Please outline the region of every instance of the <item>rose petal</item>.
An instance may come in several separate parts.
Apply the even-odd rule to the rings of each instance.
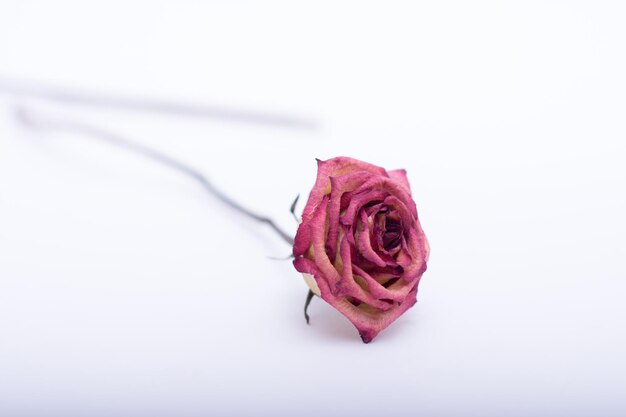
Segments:
[[[409,193],[411,193],[410,185],[406,174],[406,170],[402,169],[396,169],[398,170],[393,170],[387,171],[390,178],[404,186]]]
[[[387,177],[373,177],[359,188],[371,192],[379,191],[386,195],[384,196],[390,195],[394,196],[402,202],[412,214],[417,215],[415,203],[406,188],[397,182]]]
[[[392,305],[388,310],[384,311],[364,305],[356,307],[345,296],[335,296],[330,289],[329,285],[325,280],[317,278],[323,274],[314,262],[306,258],[294,259],[294,266],[300,272],[310,274],[314,276],[319,287],[322,298],[352,322],[359,332],[364,342],[368,343],[381,331],[394,321],[407,310],[414,305],[416,301],[417,287],[413,287],[408,293],[401,304]]]
[[[358,234],[357,247],[360,252],[362,256],[371,262],[380,267],[385,267],[388,263],[380,257],[374,250],[372,247],[370,239],[369,220],[366,213],[362,211],[359,225],[357,226]]]
[[[363,278],[368,285],[368,289],[373,297],[380,300],[385,299],[392,300],[398,302],[402,302],[412,287],[412,285],[408,285],[401,281],[401,285],[394,285],[393,288],[386,288],[369,274],[354,264],[352,268],[353,273]]]
[[[407,310],[416,303],[417,285],[409,291],[409,292],[401,304],[393,306],[385,311],[378,310],[366,305],[355,306],[345,298],[339,298],[329,295],[324,298],[324,289],[321,290],[324,299],[335,308],[341,313],[349,319],[358,330],[363,342],[368,343],[376,337],[378,333],[387,327]]]
[[[343,266],[341,281],[337,285],[337,296],[342,295],[351,297],[378,309],[386,310],[392,307],[392,304],[380,300],[372,294],[365,291],[355,280],[353,274],[353,266],[351,259],[350,245],[346,236],[344,236],[341,243],[340,254]]]
[[[330,177],[335,177],[358,171],[365,171],[377,176],[382,176],[387,177],[387,173],[383,168],[361,161],[347,157],[338,157],[325,161],[318,160],[318,169],[316,181],[310,193],[307,203],[304,208],[302,217],[304,221],[308,220],[317,206],[321,203],[322,197],[329,194],[331,190]]]
[[[406,252],[402,251],[403,254],[410,254],[410,263],[406,265],[403,265],[405,269],[402,279],[408,282],[411,282],[417,279],[417,281],[426,270],[429,253],[429,247],[424,234],[419,226],[410,230],[406,242],[407,247]],[[399,254],[398,259],[398,263],[401,264]]]
[[[330,260],[325,249],[325,242],[327,215],[327,209],[329,200],[328,197],[324,197],[315,214],[310,220],[311,228],[313,256],[316,265],[323,274],[323,278],[327,281],[329,286],[333,292],[336,291],[335,287],[341,278],[338,272]]]
[[[356,219],[358,211],[366,204],[376,201],[383,201],[387,194],[382,190],[370,190],[366,189],[366,190],[354,194],[350,203],[341,217],[341,223],[345,225],[351,225]]]
[[[357,172],[330,178],[331,188],[329,209],[329,231],[327,239],[327,245],[329,256],[333,260],[337,250],[338,240],[339,218],[341,207],[341,198],[344,193],[352,191],[367,181],[371,174],[365,171],[357,171]]]

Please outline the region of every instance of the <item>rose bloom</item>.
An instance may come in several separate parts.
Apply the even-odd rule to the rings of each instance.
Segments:
[[[302,273],[311,290],[349,319],[357,328],[363,341],[367,343],[416,303],[418,283],[425,270],[429,254],[429,245],[419,222],[416,208],[404,169],[388,171],[380,167],[347,157],[337,157],[326,161],[318,161],[317,179],[302,214],[302,221],[296,234],[293,251],[295,268]]]

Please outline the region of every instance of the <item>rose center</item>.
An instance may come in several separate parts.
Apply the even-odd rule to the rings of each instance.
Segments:
[[[396,247],[401,243],[402,235],[402,225],[399,220],[387,216],[385,220],[385,226],[384,231],[382,235],[382,240],[383,246],[386,251],[389,251]]]

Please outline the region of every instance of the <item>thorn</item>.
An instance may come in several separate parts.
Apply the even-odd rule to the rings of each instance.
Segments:
[[[295,209],[300,196],[300,194],[298,194],[293,202],[290,207],[290,211],[291,213],[294,217],[297,222],[299,222],[299,220],[296,214],[295,213]]]

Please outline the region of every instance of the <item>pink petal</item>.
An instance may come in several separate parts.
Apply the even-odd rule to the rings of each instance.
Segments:
[[[305,258],[294,259],[294,265],[299,272],[308,273],[314,276],[320,289],[321,297],[323,299],[351,321],[358,331],[363,341],[367,344],[372,340],[383,330],[399,317],[407,310],[416,303],[417,286],[413,287],[408,293],[401,304],[395,304],[385,311],[362,305],[358,307],[354,306],[346,297],[334,295],[330,289],[329,285],[325,280],[317,278],[322,274],[314,262]]]
[[[322,278],[327,281],[329,286],[334,293],[336,285],[339,282],[341,277],[330,260],[326,251],[325,245],[326,225],[327,216],[326,212],[328,204],[328,197],[324,197],[322,202],[315,212],[315,216],[310,220],[312,235],[312,240],[313,258],[316,265],[323,274]]]
[[[343,269],[341,281],[339,282],[337,295],[350,296],[362,302],[382,310],[386,310],[392,307],[392,304],[382,301],[371,294],[366,292],[355,280],[353,274],[353,266],[351,260],[350,247],[347,237],[342,240],[340,253],[343,263]]]
[[[341,207],[341,198],[344,193],[352,191],[367,181],[372,174],[364,171],[359,171],[348,174],[330,178],[331,186],[329,213],[329,232],[327,242],[328,251],[332,259],[337,250],[338,238],[339,218]]]
[[[361,214],[360,222],[357,227],[358,229],[358,234],[357,247],[362,256],[371,262],[380,267],[385,267],[388,263],[380,257],[374,250],[370,240],[369,223],[367,215],[363,210]]]
[[[387,173],[383,168],[361,161],[347,157],[337,157],[324,161],[318,160],[318,169],[316,181],[310,193],[309,198],[303,212],[302,218],[304,222],[310,217],[317,206],[321,201],[322,197],[329,194],[331,190],[330,177],[336,177],[358,171],[365,171],[378,176],[383,176],[387,177]]]
[[[397,169],[399,170],[394,170],[388,171],[388,174],[391,179],[399,183],[404,186],[409,193],[411,193],[410,185],[406,174],[406,170],[402,169]]]
[[[341,223],[345,225],[352,225],[357,219],[357,212],[365,205],[373,201],[382,200],[388,195],[382,190],[373,190],[365,189],[357,194],[354,194],[349,204],[341,218]]]
[[[403,280],[399,280],[389,288],[386,288],[369,274],[356,265],[353,265],[353,273],[363,278],[367,282],[369,290],[373,297],[380,299],[387,299],[399,302],[403,301],[406,297],[409,291],[412,289],[413,285],[406,284]]]

